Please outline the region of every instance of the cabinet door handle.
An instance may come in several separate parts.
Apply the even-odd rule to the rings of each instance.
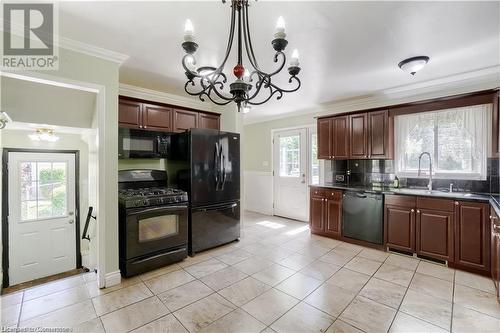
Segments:
[[[457,206],[459,205],[459,202],[457,201],[456,200],[454,204]]]
[[[420,210],[415,211],[418,213],[416,214],[420,214]]]
[[[411,209],[411,213],[414,213],[416,211],[413,209]]]

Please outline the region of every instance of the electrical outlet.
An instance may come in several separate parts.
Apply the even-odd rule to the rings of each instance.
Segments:
[[[338,182],[344,182],[345,180],[345,176],[343,175],[336,175],[335,177],[335,181]]]

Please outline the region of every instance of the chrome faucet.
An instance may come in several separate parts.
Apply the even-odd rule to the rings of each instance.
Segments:
[[[432,159],[430,153],[426,152],[422,152],[419,157],[418,176],[422,175],[421,174],[421,160],[423,156],[423,155],[427,155],[429,159],[429,182],[427,186],[429,191],[431,192],[432,190]]]

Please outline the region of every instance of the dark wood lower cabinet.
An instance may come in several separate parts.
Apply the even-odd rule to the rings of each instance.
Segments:
[[[455,265],[485,271],[490,271],[490,252],[489,241],[490,235],[489,206],[488,204],[471,202],[460,202],[456,201],[455,220]]]
[[[323,232],[324,228],[325,203],[325,199],[322,197],[311,197],[310,202],[310,229],[312,233]]]
[[[385,195],[384,227],[385,244],[388,248],[417,254],[424,257],[447,261],[451,266],[483,274],[490,271],[490,228],[487,216],[488,210],[488,204],[468,201],[457,201],[427,197],[417,197],[398,195]]]
[[[422,209],[417,209],[416,228],[416,253],[421,256],[453,262],[453,212],[449,212],[436,210]]]
[[[342,191],[328,191],[327,189],[326,193],[325,210],[326,210],[325,223],[325,227],[324,232],[329,235],[335,238],[340,238],[341,234],[342,212]]]
[[[311,188],[310,209],[310,229],[312,233],[319,234],[335,238],[341,238],[342,208],[342,191],[319,188]]]
[[[384,220],[385,240],[386,246],[393,249],[410,252],[415,252],[415,209],[410,207],[403,207],[390,205],[386,205],[385,208]]]

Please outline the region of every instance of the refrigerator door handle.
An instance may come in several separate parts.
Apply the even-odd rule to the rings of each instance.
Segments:
[[[218,143],[215,143],[214,160],[214,165],[215,181],[216,185],[215,183],[216,192],[218,190],[219,186],[219,165],[218,167],[219,159],[219,155],[218,157],[219,150]]]
[[[219,175],[219,182],[217,190],[223,190],[224,185],[223,182],[223,153],[222,144],[219,143],[218,146],[219,149],[218,154],[218,162],[219,162],[217,171]]]
[[[233,209],[237,207],[238,205],[238,203],[230,203],[232,204],[222,205],[210,207],[198,209],[196,210],[204,212],[213,211],[218,211],[222,210]]]
[[[224,190],[225,182],[226,182],[226,178],[225,161],[225,155],[222,155],[222,181],[221,190]]]

